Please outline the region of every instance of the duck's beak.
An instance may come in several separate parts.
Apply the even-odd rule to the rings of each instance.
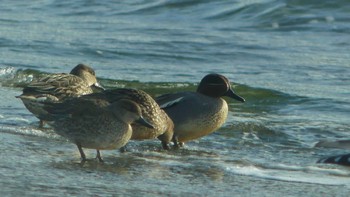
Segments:
[[[103,91],[106,89],[99,83],[97,82],[95,83],[91,86],[94,91]]]
[[[245,102],[245,99],[237,94],[230,88],[226,93],[224,96],[228,96],[228,97],[232,98],[241,102]]]
[[[141,116],[140,118],[135,121],[137,123],[149,128],[154,129],[154,126],[146,120]]]

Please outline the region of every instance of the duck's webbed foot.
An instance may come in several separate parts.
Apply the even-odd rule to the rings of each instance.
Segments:
[[[170,146],[168,142],[164,141],[162,141],[161,144],[162,144],[162,148],[165,150],[170,150]]]
[[[178,139],[177,135],[176,137],[175,135],[172,140],[174,144],[174,148],[177,149],[184,147],[184,143],[183,142],[179,142]]]
[[[86,160],[86,156],[80,144],[77,144],[77,147],[81,156],[81,161],[83,164]]]
[[[96,150],[97,154],[96,155],[96,159],[100,160],[98,161],[101,162],[103,163],[104,162],[101,156],[100,150]]]
[[[43,129],[46,123],[44,120],[40,120],[39,125],[39,129]]]
[[[164,133],[161,135],[157,137],[161,142],[162,148],[165,150],[170,150],[170,143],[173,137],[173,131],[171,126],[171,129],[169,129]]]
[[[124,146],[120,148],[119,149],[120,152],[123,153],[127,152],[127,145]]]

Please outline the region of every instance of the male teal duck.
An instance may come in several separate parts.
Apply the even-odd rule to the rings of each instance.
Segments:
[[[45,121],[51,120],[50,114],[49,114],[44,110],[42,109],[43,103],[48,102],[59,102],[71,97],[78,97],[82,95],[89,94],[93,92],[92,88],[99,89],[103,89],[97,81],[94,70],[90,67],[83,64],[79,64],[72,69],[70,73],[64,73],[50,74],[42,78],[32,81],[28,86],[23,89],[23,93],[16,97],[21,99],[27,109],[37,117],[40,121],[40,127],[43,127]]]
[[[236,94],[233,90],[229,81],[225,76],[218,74],[207,74],[201,81],[196,92],[181,92],[162,95],[155,99],[160,106],[168,115],[172,120],[174,124],[174,131],[173,140],[176,147],[181,146],[185,142],[199,138],[209,134],[221,127],[226,120],[228,112],[228,105],[225,100],[220,97],[226,96],[245,103],[245,99]]]
[[[169,145],[172,139],[173,135],[173,128],[174,126],[172,120],[168,116],[159,106],[156,102],[150,95],[145,92],[141,90],[122,88],[117,89],[111,89],[100,92],[82,96],[84,98],[89,98],[100,99],[110,102],[108,103],[114,102],[120,99],[127,99],[131,100],[135,102],[140,106],[143,117],[155,127],[153,128],[148,128],[141,125],[137,123],[132,123],[133,132],[131,140],[138,140],[151,139],[158,138],[161,142],[163,149],[169,149]]]
[[[97,153],[96,157],[99,161],[103,162],[100,152],[100,150],[108,150],[117,149],[125,145],[131,137],[132,133],[132,123],[137,123],[145,127],[153,128],[153,125],[145,120],[142,116],[141,108],[137,103],[127,99],[121,99],[114,102],[109,102],[105,100],[90,98],[85,98],[79,97],[77,98],[72,98],[59,103],[46,103],[45,108],[54,118],[54,121],[49,122],[56,133],[66,138],[77,145],[77,146],[83,161],[87,160],[82,148],[96,149]]]

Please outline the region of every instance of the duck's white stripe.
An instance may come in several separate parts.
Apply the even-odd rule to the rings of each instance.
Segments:
[[[342,158],[342,156],[341,156],[334,158],[334,160],[336,163],[340,163],[339,162]]]
[[[179,97],[181,98],[178,98],[174,100],[172,100],[161,105],[160,104],[160,108],[163,108],[161,109],[169,107],[175,104],[180,102],[184,97]]]

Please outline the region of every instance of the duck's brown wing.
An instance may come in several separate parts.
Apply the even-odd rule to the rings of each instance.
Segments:
[[[50,115],[60,117],[75,116],[90,115],[95,116],[106,111],[106,109],[110,104],[110,103],[104,100],[100,99],[91,99],[85,98],[78,97],[74,98],[71,98],[66,100],[62,102],[50,103],[46,103],[44,108]]]
[[[91,89],[83,79],[74,75],[63,73],[59,74],[53,74],[49,75],[31,83],[23,89],[23,94],[25,95],[46,94],[50,94],[55,96],[60,99],[67,97],[76,97],[85,94],[93,93]]]

